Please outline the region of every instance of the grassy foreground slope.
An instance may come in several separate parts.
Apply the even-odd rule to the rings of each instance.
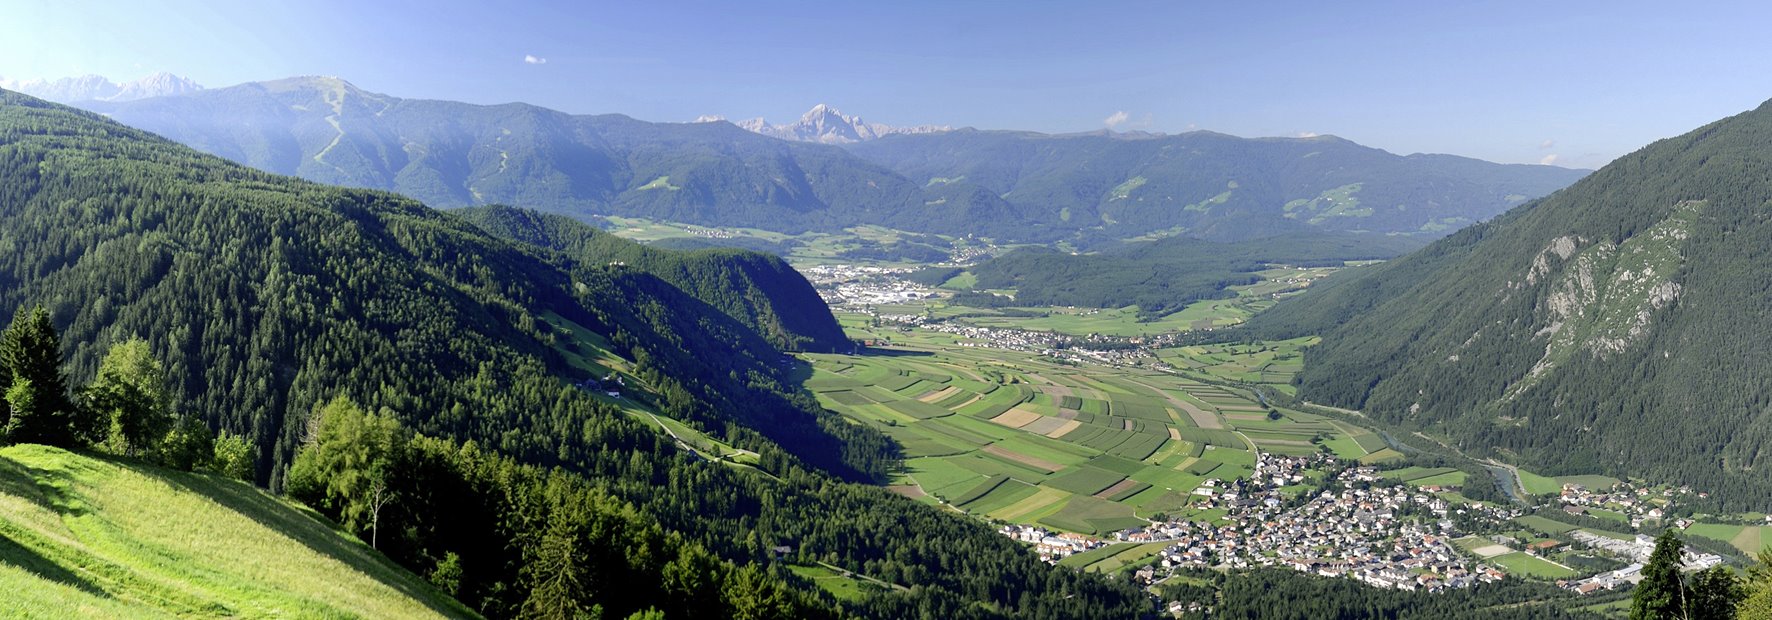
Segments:
[[[475,615],[412,574],[391,564],[361,542],[336,531],[308,510],[238,481],[88,456],[34,444],[0,448],[0,593],[0,617],[363,617],[370,618],[471,617]]]

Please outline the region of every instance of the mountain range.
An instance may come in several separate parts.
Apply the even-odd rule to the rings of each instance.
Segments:
[[[894,127],[883,124],[867,122],[859,117],[845,115],[836,109],[820,103],[803,115],[797,122],[784,125],[769,124],[761,117],[734,122],[738,126],[751,132],[787,140],[833,144],[845,144],[871,140],[894,134],[920,134],[952,131],[949,126],[923,125],[908,127]],[[696,122],[718,122],[726,119],[716,116],[702,116]]]
[[[1772,154],[1771,103],[1628,154],[1570,187],[1379,266],[1346,270],[1250,321],[1257,337],[1322,333],[1322,344],[1309,350],[1299,389],[1304,398],[1356,410],[1473,453],[1502,458],[1547,474],[1598,473],[1682,481],[1737,506],[1762,506],[1772,493],[1772,389],[1772,253]]]
[[[136,80],[118,83],[97,75],[90,75],[52,80],[37,79],[17,81],[0,79],[0,88],[21,92],[43,99],[65,103],[96,101],[131,101],[155,97],[181,95],[203,90],[202,86],[191,80],[165,72],[158,72]]]
[[[618,214],[711,226],[752,227],[784,232],[833,231],[868,223],[924,233],[985,236],[1007,241],[1114,240],[1143,236],[1189,235],[1227,242],[1307,230],[1354,230],[1436,237],[1572,183],[1586,172],[1543,166],[1502,165],[1446,155],[1399,156],[1336,138],[1248,139],[1206,132],[1166,136],[1104,133],[1069,135],[967,130],[895,135],[838,146],[773,139],[723,122],[651,123],[620,115],[573,115],[525,104],[483,105],[397,98],[361,90],[341,79],[309,77],[248,84],[134,101],[86,101],[84,108],[259,169],[342,185],[398,191],[440,208],[506,203],[580,218]],[[808,130],[856,125],[827,107],[808,115]]]
[[[1332,136],[1246,139],[1202,130],[1176,135],[1102,132],[1063,135],[966,129],[936,134],[897,136],[850,146],[850,152],[898,172],[939,199],[959,204],[985,204],[1019,215],[1035,226],[1119,238],[1158,233],[1227,241],[1252,239],[1305,230],[1356,231],[1437,237],[1561,188],[1585,175],[1586,171],[1531,165],[1503,165],[1447,155],[1397,155]]]

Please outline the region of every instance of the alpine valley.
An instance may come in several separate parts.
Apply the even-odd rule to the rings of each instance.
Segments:
[[[0,314],[0,534],[0,617],[1146,619],[1772,618],[1772,254],[1772,103],[1651,144],[1593,171],[1426,154],[1398,155],[1333,136],[1267,137],[1125,131],[1120,111],[1099,132],[1061,133],[870,122],[821,104],[791,124],[706,117],[685,123],[382,95],[333,77],[300,77],[215,88],[159,73],[124,85],[99,77],[0,83]],[[507,59],[527,70],[591,61],[560,54]],[[598,56],[597,67],[652,61]]]

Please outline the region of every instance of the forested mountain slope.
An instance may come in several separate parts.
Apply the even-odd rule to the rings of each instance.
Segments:
[[[129,124],[253,167],[328,183],[397,191],[438,207],[505,204],[576,216],[626,215],[714,226],[743,226],[790,232],[831,231],[867,223],[914,231],[1032,241],[1085,237],[1117,240],[1160,230],[1216,239],[1243,239],[1316,228],[1414,233],[1432,238],[1568,184],[1585,172],[1542,166],[1505,166],[1450,156],[1397,156],[1335,138],[1247,139],[1201,132],[1159,138],[1140,134],[1055,136],[1022,132],[963,131],[889,137],[844,148],[772,139],[726,123],[650,123],[619,115],[573,115],[519,103],[489,106],[398,98],[364,91],[338,79],[308,76],[129,102],[93,102],[81,104]]]
[[[869,617],[1128,617],[1149,608],[1145,597],[1129,586],[1052,568],[982,524],[839,478],[876,479],[896,460],[884,437],[833,418],[791,384],[778,351],[745,325],[656,276],[636,270],[589,264],[494,237],[461,219],[389,193],[335,188],[250,170],[92,115],[8,92],[0,92],[0,313],[28,303],[46,305],[63,343],[73,384],[85,383],[110,344],[139,334],[167,365],[177,408],[252,440],[259,449],[258,479],[278,485],[316,407],[344,395],[427,436],[460,443],[462,478],[485,482],[473,492],[497,497],[500,480],[521,475],[556,498],[610,495],[640,514],[623,522],[649,523],[738,564],[768,561],[772,545],[789,544],[796,562],[824,561],[907,587],[871,593],[843,609]],[[639,422],[573,385],[590,374],[573,359],[595,346],[630,360],[664,413],[759,454],[753,469],[694,459]],[[396,555],[417,573],[445,569],[448,547],[486,533],[436,530],[433,521],[382,524],[391,532],[438,544]],[[469,605],[482,610],[510,610],[510,583],[487,581]],[[479,451],[559,470],[522,475]],[[562,540],[603,554],[622,554],[568,529]],[[423,509],[410,514],[475,522],[476,515]],[[747,579],[792,580],[769,569],[739,574]],[[708,574],[678,565],[680,579]],[[604,556],[569,552],[567,562]],[[586,604],[599,600],[596,588],[585,588]],[[468,575],[501,569],[467,565]]]
[[[569,268],[485,234],[464,221],[391,194],[341,189],[269,175],[209,158],[111,123],[96,123],[13,96],[8,102],[4,158],[0,162],[5,202],[0,307],[43,301],[79,348],[71,360],[77,376],[88,375],[108,342],[133,335],[152,336],[179,378],[181,396],[227,430],[246,434],[265,449],[261,472],[269,477],[287,457],[301,418],[317,401],[339,390],[382,393],[371,403],[410,412],[421,402],[429,414],[412,425],[422,432],[477,437],[515,453],[562,458],[561,439],[531,432],[544,424],[568,422],[575,428],[586,411],[562,420],[532,420],[519,399],[552,400],[557,376],[578,373],[555,347],[571,323],[608,337],[620,354],[639,356],[642,369],[690,419],[712,425],[738,419],[766,432],[823,434],[806,414],[779,397],[744,388],[746,380],[780,385],[779,353],[748,328],[649,273],[597,265]],[[468,407],[478,392],[507,392],[491,403]],[[822,464],[839,469],[834,437]]]
[[[484,230],[497,236],[561,252],[587,265],[619,265],[657,276],[751,327],[784,349],[823,352],[848,351],[850,343],[828,308],[810,283],[780,257],[735,249],[675,251],[652,248],[604,232],[571,218],[502,206],[468,208],[453,212]]]
[[[1232,243],[1223,243],[1180,237],[1130,244],[1096,254],[1072,254],[1046,248],[1019,249],[970,268],[976,276],[975,290],[1016,288],[1015,303],[1030,306],[1052,305],[1115,308],[1137,305],[1145,316],[1158,316],[1179,310],[1195,300],[1235,296],[1230,286],[1253,284],[1261,279],[1256,273],[1270,264],[1301,266],[1338,266],[1347,261],[1393,258],[1421,245],[1412,237],[1308,231]]]
[[[1568,185],[1588,172],[1547,166],[1503,165],[1447,155],[1399,156],[1332,136],[1248,139],[1204,131],[1173,135],[1095,133],[1055,135],[1026,132],[963,130],[933,134],[891,136],[845,147],[861,157],[885,165],[923,186],[942,187],[956,199],[1002,200],[1039,226],[1063,229],[1101,228],[1107,235],[1120,238],[1179,227],[1192,236],[1217,240],[1241,240],[1300,230],[1371,231],[1437,237]]]
[[[1341,274],[1250,322],[1261,335],[1323,332],[1323,343],[1309,351],[1300,389],[1306,399],[1365,410],[1368,415],[1441,434],[1467,449],[1510,457],[1549,473],[1606,472],[1688,483],[1736,503],[1761,505],[1772,493],[1772,370],[1772,156],[1772,103],[1628,154],[1566,190],[1464,231],[1396,261]]]

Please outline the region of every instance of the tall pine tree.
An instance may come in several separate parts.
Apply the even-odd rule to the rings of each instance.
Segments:
[[[1683,617],[1682,611],[1685,594],[1680,574],[1683,542],[1669,529],[1657,537],[1655,547],[1641,573],[1643,578],[1634,591],[1630,615],[1631,620],[1659,620]]]
[[[28,310],[21,308],[7,329],[0,336],[0,365],[5,367],[10,380],[6,394],[11,413],[5,429],[8,441],[24,443],[38,443],[70,448],[97,430],[82,423],[69,396],[61,366],[60,340],[45,309],[39,306]]]

